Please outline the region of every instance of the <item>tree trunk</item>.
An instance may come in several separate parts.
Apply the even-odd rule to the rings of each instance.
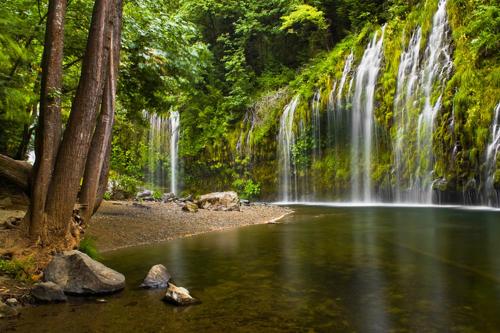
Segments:
[[[97,114],[103,93],[112,27],[114,17],[112,9],[113,1],[109,0],[96,0],[94,7],[91,25],[85,55],[82,66],[82,72],[69,119],[57,157],[52,182],[47,196],[46,211],[48,224],[47,230],[54,239],[64,239],[68,234],[74,206],[76,202],[85,165],[96,123]]]
[[[107,174],[109,170],[109,153],[114,119],[116,87],[120,56],[121,28],[122,4],[121,0],[116,1],[115,23],[113,26],[112,37],[110,50],[108,75],[104,91],[100,114],[94,134],[85,169],[82,187],[80,194],[81,214],[84,222],[88,223],[95,210],[96,203],[100,204],[103,198],[97,199],[100,183],[103,179],[102,174],[107,182]],[[108,165],[104,168],[107,161]]]
[[[112,136],[113,133],[111,133],[110,142],[109,140],[108,145],[106,148],[105,158],[103,162],[101,173],[99,179],[99,184],[96,196],[94,207],[92,214],[95,214],[101,205],[108,186],[109,174],[111,154]]]
[[[40,105],[40,111],[37,130],[36,159],[33,171],[33,186],[30,205],[27,215],[30,236],[34,238],[45,237],[42,233],[44,229],[44,214],[47,195],[53,173],[55,159],[61,136],[61,100],[60,96],[62,88],[62,71],[64,36],[64,19],[67,5],[66,0],[50,0],[45,38],[45,44],[42,61],[42,71]]]
[[[15,160],[9,157],[0,154],[0,178],[3,178],[15,185],[28,194],[29,194],[29,183],[30,175],[32,171],[32,167],[27,162]]]

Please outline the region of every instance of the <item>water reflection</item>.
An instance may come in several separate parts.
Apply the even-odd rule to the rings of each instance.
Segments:
[[[498,212],[462,211],[452,209],[360,207],[344,208],[296,207],[296,214],[285,219],[282,224],[257,226],[193,237],[150,246],[122,250],[109,254],[105,263],[127,275],[128,289],[123,293],[110,297],[107,305],[73,301],[69,304],[39,307],[25,310],[20,320],[13,322],[0,322],[0,330],[32,331],[32,327],[41,327],[38,332],[127,332],[172,330],[178,332],[202,331],[207,332],[237,331],[258,332],[332,331],[341,332],[435,331],[494,332],[500,325],[500,221]],[[144,291],[136,288],[149,267],[159,263],[166,264],[177,283],[188,288],[203,301],[202,305],[180,310],[161,303],[162,291]]]

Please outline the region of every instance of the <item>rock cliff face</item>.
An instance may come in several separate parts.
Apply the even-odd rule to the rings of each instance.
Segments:
[[[290,201],[343,201],[436,204],[450,203],[500,206],[500,167],[497,111],[500,100],[500,87],[497,79],[500,75],[499,59],[484,46],[495,39],[494,34],[486,36],[476,27],[489,25],[487,12],[496,9],[475,6],[472,1],[434,0],[416,2],[409,13],[379,26],[369,24],[360,32],[350,36],[336,46],[326,57],[307,67],[285,88],[262,98],[270,103],[255,102],[231,133],[224,137],[219,149],[197,159],[193,165],[186,161],[186,187],[199,193],[211,189],[238,187],[242,193],[254,182],[260,186],[262,199]],[[219,161],[217,168],[209,161]],[[208,166],[199,172],[201,163]]]

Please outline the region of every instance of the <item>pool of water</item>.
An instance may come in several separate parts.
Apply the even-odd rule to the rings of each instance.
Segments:
[[[214,233],[148,246],[120,250],[106,254],[105,264],[125,274],[128,288],[119,294],[105,297],[108,303],[100,304],[93,300],[71,299],[69,303],[26,308],[18,320],[0,323],[0,330],[20,332],[308,332],[390,332],[494,332],[500,330],[500,212],[472,211],[448,208],[360,207],[298,207],[295,214],[287,216],[280,224],[254,226]],[[161,302],[163,291],[148,291],[137,288],[148,269],[158,263],[166,264],[177,285],[187,287],[203,304],[184,308],[177,308]]]

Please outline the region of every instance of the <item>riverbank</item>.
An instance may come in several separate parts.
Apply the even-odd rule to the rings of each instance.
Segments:
[[[139,204],[131,202],[115,201],[109,201],[103,203],[99,210],[93,218],[84,236],[94,238],[96,247],[100,252],[104,252],[122,248],[159,242],[210,232],[251,225],[268,223],[292,212],[292,210],[287,208],[273,205],[261,204],[241,207],[241,211],[213,211],[202,209],[195,213],[184,212],[177,203],[143,203]]]

